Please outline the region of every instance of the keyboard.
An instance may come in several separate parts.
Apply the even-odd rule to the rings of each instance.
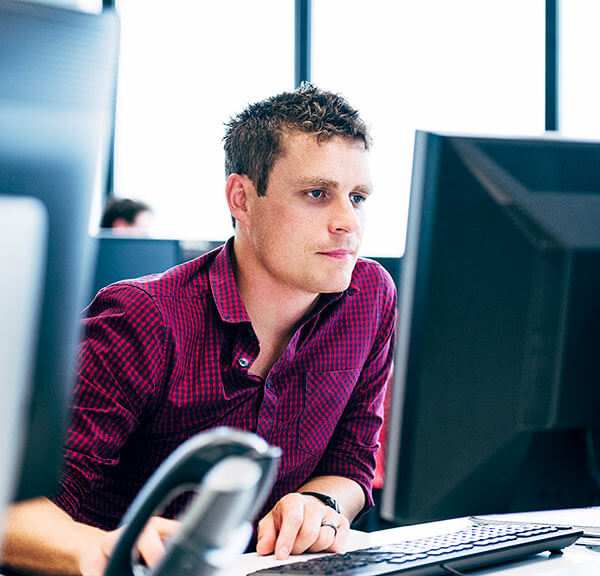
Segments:
[[[582,534],[582,530],[539,525],[498,525],[484,524],[441,535],[383,545],[342,553],[333,553],[303,561],[262,569],[251,573],[252,576],[292,576],[315,575],[373,576],[393,574],[417,576],[460,574],[462,570],[467,570],[515,560],[545,551],[556,552],[574,543]]]

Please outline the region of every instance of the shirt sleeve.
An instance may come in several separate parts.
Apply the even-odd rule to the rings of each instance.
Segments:
[[[142,289],[133,285],[117,284],[101,290],[88,309],[83,324],[84,336],[80,346],[71,417],[66,437],[64,474],[54,502],[72,516],[76,514],[83,494],[94,489],[107,467],[115,466],[119,461],[120,450],[128,437],[137,428],[145,413],[156,405],[165,362],[165,329],[159,310],[148,294]]]
[[[365,506],[361,514],[373,506],[372,485],[376,463],[376,455],[379,448],[379,434],[383,421],[383,410],[386,385],[392,365],[394,350],[396,313],[396,291],[393,282],[387,273],[383,273],[383,280],[371,296],[373,306],[379,313],[379,324],[371,349],[354,390],[322,458],[311,476],[335,475],[352,479],[362,487],[365,495]]]

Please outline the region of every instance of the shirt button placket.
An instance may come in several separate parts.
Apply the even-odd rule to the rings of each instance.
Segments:
[[[249,365],[249,360],[245,357],[240,357],[238,361],[239,366],[243,368],[247,368]]]

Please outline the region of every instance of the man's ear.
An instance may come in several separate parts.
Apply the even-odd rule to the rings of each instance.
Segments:
[[[255,194],[254,187],[251,181],[247,176],[234,173],[229,176],[226,183],[226,198],[230,212],[234,219],[241,223],[248,224],[248,198],[250,194]]]

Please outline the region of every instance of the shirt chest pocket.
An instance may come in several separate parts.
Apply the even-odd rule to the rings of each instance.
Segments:
[[[306,372],[303,384],[303,405],[298,424],[298,434],[299,448],[304,451],[320,457],[326,448],[349,400],[359,375],[359,370],[343,370],[339,371],[332,371]]]

